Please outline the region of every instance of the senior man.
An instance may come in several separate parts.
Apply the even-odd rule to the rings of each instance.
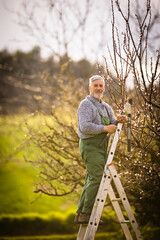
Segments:
[[[107,133],[111,134],[115,132],[117,128],[117,123],[120,122],[124,123],[126,120],[126,116],[122,116],[120,115],[115,118],[114,113],[111,107],[106,103],[102,101],[103,95],[105,91],[105,82],[103,78],[99,75],[93,75],[89,80],[89,87],[90,95],[85,98],[80,104],[78,110],[78,134],[80,138],[79,147],[80,152],[81,156],[85,163],[87,171],[87,175],[85,181],[85,185],[82,192],[80,200],[78,205],[77,214],[75,218],[75,223],[83,224],[87,224],[89,220],[90,216],[99,187],[103,173],[105,164],[107,159],[107,152],[108,140],[106,137]],[[102,141],[104,143],[102,146]],[[104,138],[106,141],[104,142]]]

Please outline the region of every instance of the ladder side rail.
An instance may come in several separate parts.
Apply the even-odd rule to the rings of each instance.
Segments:
[[[106,177],[108,173],[109,169],[108,171],[108,162],[110,165],[113,159],[114,155],[118,140],[119,136],[120,133],[122,128],[122,124],[118,124],[118,126],[113,138],[112,143],[107,159],[104,169],[104,171],[101,181],[98,191],[96,198],[97,199],[98,197],[99,199],[103,190],[106,185]]]
[[[115,194],[111,185],[110,184],[110,188],[108,194],[111,201],[113,207],[116,213],[121,226],[123,231],[125,235],[127,240],[133,240],[132,236],[128,227],[127,223],[125,223],[125,219],[120,206],[117,200],[115,200],[116,198]]]
[[[97,216],[95,221],[95,217],[97,214],[97,210],[99,213],[101,208],[103,211],[103,207],[105,203],[105,201],[103,199],[107,197],[107,184],[109,190],[109,186],[112,179],[111,178],[110,172],[108,171],[109,174],[107,176],[105,172],[104,171],[102,178],[98,191],[97,195],[95,199],[94,205],[92,211],[89,222],[88,223],[88,228],[86,225],[87,232],[90,232],[91,229],[93,224],[92,224],[94,221],[94,226],[96,226],[97,221],[98,223],[98,219]],[[77,236],[77,240],[81,240],[84,239],[84,234],[86,233],[81,233],[82,230],[83,232],[85,228],[80,225],[79,231]],[[106,196],[104,196],[104,192],[106,195]],[[99,216],[99,220],[100,218],[102,216]]]
[[[104,183],[103,188],[101,192],[101,195],[97,195],[92,211],[88,224],[85,234],[83,239],[86,240],[93,240],[95,236],[99,223],[102,213],[106,199],[111,182],[111,180],[112,180],[110,175],[106,176],[104,176]]]
[[[123,124],[122,123],[118,123],[116,131],[114,135],[114,137],[112,141],[112,143],[108,156],[107,161],[105,167],[105,168],[110,164],[111,164],[113,159],[116,148],[118,141],[120,133],[122,129]]]
[[[120,180],[116,170],[112,164],[110,167],[109,165],[109,169],[113,178],[113,180],[117,189],[118,192],[123,204],[129,219],[133,229],[135,233],[138,240],[143,240],[143,239],[136,220],[130,205],[128,199],[126,195],[123,187]]]
[[[98,201],[96,200],[101,198],[105,188],[106,188],[107,181],[111,181],[112,179],[109,171],[107,172],[110,174],[106,174],[106,172],[103,173],[101,181],[99,187],[95,200],[95,202]],[[95,203],[94,204],[92,211],[95,211],[96,209],[97,204]]]
[[[83,240],[84,238],[85,233],[86,231],[87,225],[85,224],[81,224],[79,228],[78,234],[76,240]]]
[[[112,143],[104,169],[104,173],[102,177],[101,183],[99,187],[99,188],[95,201],[90,218],[86,232],[84,238],[84,240],[94,239],[95,234],[97,230],[98,226],[101,216],[106,199],[108,191],[108,187],[109,187],[111,181],[107,181],[109,176],[106,177],[106,173],[108,170],[108,164],[111,164],[113,159],[116,148],[118,141],[119,137],[123,124],[119,123],[118,122],[116,133],[115,131],[114,137],[112,141]],[[105,190],[104,188],[105,185]]]

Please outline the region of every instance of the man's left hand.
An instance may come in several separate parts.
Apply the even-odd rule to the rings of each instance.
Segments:
[[[124,115],[117,115],[117,119],[118,123],[122,123],[123,124],[127,122],[127,116],[123,114]]]

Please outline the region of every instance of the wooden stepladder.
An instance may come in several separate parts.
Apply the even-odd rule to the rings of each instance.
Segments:
[[[125,236],[127,240],[133,240],[133,238],[131,234],[131,232],[128,226],[128,223],[130,223],[136,236],[137,240],[143,240],[135,218],[128,200],[123,187],[120,180],[116,170],[112,163],[117,144],[122,127],[122,123],[118,123],[116,132],[115,133],[110,149],[101,182],[99,188],[88,224],[88,225],[81,224],[79,230],[77,237],[77,240],[92,240],[96,237],[95,236],[99,223],[102,213],[107,196],[107,193],[110,199],[119,221],[122,228]],[[128,216],[128,220],[125,220],[123,212],[119,203],[119,199],[123,204],[124,208]],[[116,198],[112,185],[113,181],[119,195],[119,198]]]

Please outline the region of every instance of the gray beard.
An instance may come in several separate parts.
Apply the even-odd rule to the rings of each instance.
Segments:
[[[99,94],[101,95],[95,93],[94,96],[96,99],[102,99],[103,97],[103,93]]]

